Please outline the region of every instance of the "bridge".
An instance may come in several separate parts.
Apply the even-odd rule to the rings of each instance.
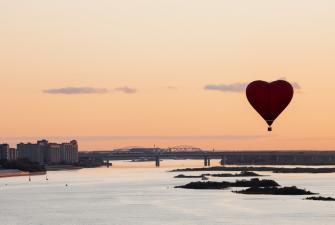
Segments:
[[[110,165],[110,161],[129,160],[142,160],[144,159],[149,161],[154,161],[156,166],[159,167],[162,160],[173,159],[204,159],[204,166],[210,166],[211,162],[211,159],[219,159],[223,160],[224,155],[220,153],[206,152],[168,152],[146,153],[131,153],[125,152],[126,153],[115,152],[92,152],[80,153],[81,158],[83,156],[95,159],[105,160],[107,165]]]
[[[110,161],[125,160],[146,160],[154,161],[156,166],[159,167],[161,163],[161,160],[172,159],[188,159],[203,160],[203,166],[211,166],[211,161],[216,159],[221,160],[221,165],[228,164],[243,164],[266,165],[335,165],[335,151],[203,151],[199,150],[195,151],[172,151],[153,148],[149,151],[107,151],[85,152],[80,152],[80,157],[102,160],[106,162],[109,167]]]

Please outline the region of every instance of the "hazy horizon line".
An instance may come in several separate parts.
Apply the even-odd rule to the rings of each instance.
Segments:
[[[88,136],[31,136],[3,137],[0,140],[36,140],[49,139],[60,140],[79,139],[83,141],[110,140],[234,140],[249,139],[253,139],[268,138],[268,135],[170,135],[131,135],[127,135],[95,136],[86,135]]]

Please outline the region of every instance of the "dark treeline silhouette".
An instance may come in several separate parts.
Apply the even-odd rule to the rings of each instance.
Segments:
[[[30,160],[24,159],[19,159],[21,160],[6,161],[2,161],[0,162],[2,167],[6,169],[16,169],[27,172],[42,172],[46,171],[46,170],[45,166],[39,164],[39,163],[28,161]]]

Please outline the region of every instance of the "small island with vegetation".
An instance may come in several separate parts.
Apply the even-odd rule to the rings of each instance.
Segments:
[[[239,191],[233,191],[234,193],[252,195],[315,195],[318,193],[315,193],[308,191],[304,189],[300,189],[294,186],[290,187],[252,187],[248,189]]]
[[[227,181],[219,182],[210,182],[212,181],[206,182],[192,182],[185,185],[180,186],[176,186],[175,188],[190,189],[212,189],[210,190],[217,189],[225,189],[233,187],[278,187],[279,185],[278,183],[272,180],[261,180],[257,178],[253,178],[255,179],[247,180],[238,180],[235,182],[225,182]]]
[[[329,197],[316,196],[314,197],[309,197],[304,200],[322,201],[335,201],[335,198]]]

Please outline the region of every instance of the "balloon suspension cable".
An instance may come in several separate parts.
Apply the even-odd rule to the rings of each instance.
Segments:
[[[269,133],[270,132],[272,131],[272,127],[270,125],[268,128]]]

